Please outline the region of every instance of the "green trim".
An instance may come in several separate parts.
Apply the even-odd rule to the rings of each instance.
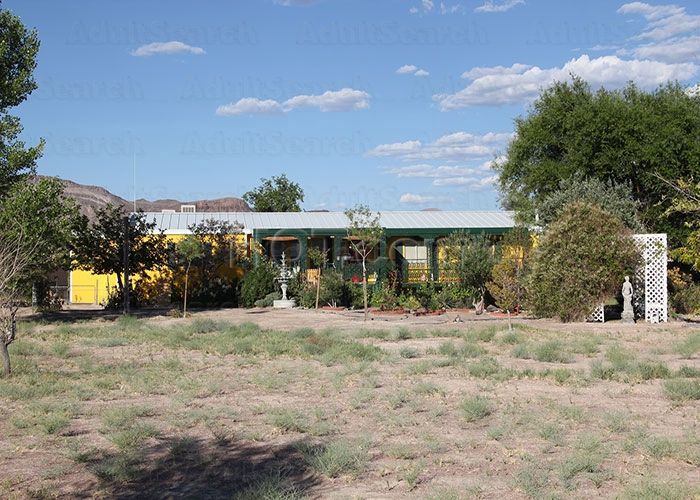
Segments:
[[[399,236],[429,238],[445,237],[457,231],[462,231],[473,234],[478,234],[483,233],[491,235],[501,235],[510,232],[513,228],[431,228],[429,229],[411,228],[405,229],[384,229],[384,237],[394,237]],[[308,228],[306,229],[259,229],[253,230],[254,238],[259,239],[272,236],[306,237],[323,236],[339,236],[343,238],[347,237],[347,232],[345,228],[331,229],[318,229]]]

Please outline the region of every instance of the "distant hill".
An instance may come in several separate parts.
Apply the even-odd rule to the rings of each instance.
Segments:
[[[96,210],[109,204],[123,206],[128,210],[133,209],[133,203],[111,193],[102,187],[96,186],[83,185],[69,180],[59,179],[64,187],[65,196],[75,199],[81,208],[81,212],[92,219]],[[158,212],[162,210],[173,210],[180,211],[181,205],[195,205],[197,212],[252,212],[250,208],[244,200],[234,197],[226,197],[217,199],[207,200],[181,201],[172,199],[168,199],[151,201],[143,199],[136,200],[136,206],[138,210]]]

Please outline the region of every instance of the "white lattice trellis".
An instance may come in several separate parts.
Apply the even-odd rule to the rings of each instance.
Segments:
[[[599,306],[594,309],[587,319],[587,321],[592,322],[598,322],[605,323],[604,304],[600,304]]]
[[[643,286],[643,303],[641,299],[640,290],[635,290],[636,303],[639,308],[643,304],[644,309],[643,314],[646,321],[651,322],[668,321],[667,263],[667,234],[640,234],[633,237],[643,257],[644,264],[637,274],[637,287]]]

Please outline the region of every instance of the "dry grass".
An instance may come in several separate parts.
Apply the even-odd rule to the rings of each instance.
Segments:
[[[687,498],[699,493],[699,385],[698,332],[678,327],[607,329],[583,332],[551,323],[518,325],[510,332],[505,324],[468,322],[460,325],[360,328],[352,321],[326,329],[269,327],[203,314],[189,320],[119,318],[116,322],[22,324],[18,342],[11,347],[16,374],[0,385],[0,498],[132,495],[219,498],[402,497],[432,498],[557,497]],[[304,323],[313,312],[285,316],[286,324]]]

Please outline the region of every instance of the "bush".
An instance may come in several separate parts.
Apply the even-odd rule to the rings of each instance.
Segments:
[[[261,259],[258,265],[247,271],[241,282],[241,287],[240,302],[245,307],[253,307],[257,300],[264,299],[267,295],[276,291],[277,286],[275,281],[278,276],[278,270],[274,263],[267,259]]]
[[[392,310],[399,307],[399,298],[394,289],[387,283],[382,283],[381,286],[375,288],[374,292],[372,294],[371,306],[384,310]]]
[[[272,307],[275,300],[281,300],[281,292],[271,292],[262,299],[256,300],[254,303],[255,307],[263,308],[266,307]]]
[[[639,261],[639,254],[627,229],[618,219],[594,205],[578,202],[573,203],[563,210],[560,218],[549,226],[534,253],[531,273],[528,283],[528,301],[534,314],[541,317],[556,317],[565,322],[583,320],[595,307],[607,298],[616,296],[626,274],[632,274]]]
[[[400,295],[399,301],[399,305],[404,309],[409,311],[413,311],[418,310],[421,306],[421,304],[416,297],[408,293]]]
[[[680,314],[696,314],[700,313],[700,285],[692,284],[673,293],[671,297],[671,305],[676,312]]]

